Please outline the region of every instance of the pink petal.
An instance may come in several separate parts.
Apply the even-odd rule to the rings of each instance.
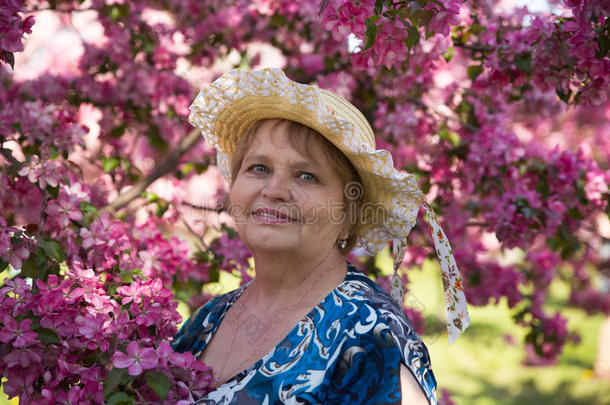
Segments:
[[[133,357],[134,356],[140,352],[140,348],[137,342],[135,341],[131,341],[128,345],[126,349],[127,353]]]
[[[134,362],[128,369],[128,373],[129,375],[134,376],[138,375],[142,373],[143,369],[141,364],[137,362]]]
[[[125,368],[131,366],[134,362],[133,358],[121,352],[115,352],[112,359],[113,359],[113,363],[115,367],[120,368]]]
[[[144,369],[150,369],[156,367],[158,363],[158,356],[155,350],[151,348],[144,348],[140,353],[140,363]]]

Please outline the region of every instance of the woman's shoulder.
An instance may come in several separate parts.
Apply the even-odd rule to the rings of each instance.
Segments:
[[[212,335],[223,315],[244,289],[243,286],[235,290],[215,297],[203,304],[189,316],[173,339],[172,345],[175,351],[181,352],[190,351],[195,352],[202,349],[208,341],[208,337]]]
[[[361,271],[356,269],[353,265],[349,265],[346,280],[337,290],[337,294],[342,295],[352,309],[345,314],[351,319],[347,324],[347,333],[350,337],[345,349],[352,347],[376,347],[379,355],[392,361],[397,361],[396,356],[400,355],[400,363],[406,365],[423,389],[431,403],[435,403],[436,380],[432,372],[430,356],[426,346],[416,331],[411,321],[401,306],[392,297]]]
[[[379,317],[379,322],[384,322],[397,333],[403,334],[412,335],[414,339],[420,339],[411,322],[404,310],[390,295],[372,280],[363,272],[357,269],[352,264],[348,264],[348,272],[344,283],[338,288],[338,292],[356,305],[373,309]],[[366,312],[359,312],[363,316],[369,316]]]

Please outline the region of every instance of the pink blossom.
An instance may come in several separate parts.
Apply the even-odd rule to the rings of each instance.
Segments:
[[[4,392],[9,398],[17,396],[24,398],[30,398],[34,392],[34,381],[38,378],[36,374],[27,369],[23,369],[16,372],[11,372],[7,381],[3,382],[3,388]]]
[[[150,348],[140,348],[137,342],[133,341],[127,345],[127,354],[118,351],[113,355],[112,360],[115,367],[120,368],[128,368],[128,373],[133,376],[141,374],[143,370],[151,369],[157,366],[158,362],[158,357],[154,349]]]
[[[20,14],[26,10],[23,4],[17,1],[4,1],[0,10],[0,21],[3,21],[0,25],[0,55],[5,51],[10,52],[21,52],[24,48],[22,41],[23,35],[27,33],[31,33],[31,29],[34,23],[34,16],[28,16],[24,20]]]
[[[2,260],[11,264],[14,269],[21,269],[24,260],[25,260],[29,257],[30,253],[29,249],[22,244],[21,245],[9,247],[2,255]]]
[[[45,189],[49,185],[52,187],[57,187],[59,178],[58,171],[59,164],[54,161],[40,161],[38,156],[34,154],[31,158],[28,165],[24,165],[20,171],[18,172],[20,176],[27,176],[29,181],[33,183],[38,183],[41,189]]]
[[[80,221],[83,217],[79,207],[80,199],[74,195],[69,193],[62,187],[58,195],[57,199],[49,201],[46,210],[47,214],[52,217],[55,222],[56,220],[60,227],[65,227],[69,224],[71,220],[76,221]]]
[[[242,282],[250,281],[251,277],[246,272],[250,266],[248,259],[252,256],[248,249],[238,237],[230,238],[225,232],[220,238],[213,243],[213,247],[215,251],[221,258],[221,268],[228,271],[238,270],[242,276]]]
[[[4,316],[3,321],[4,326],[0,331],[0,341],[7,343],[12,341],[12,345],[19,348],[28,346],[34,342],[37,336],[36,332],[31,331],[32,320],[27,318],[18,323],[15,319],[9,316]]]

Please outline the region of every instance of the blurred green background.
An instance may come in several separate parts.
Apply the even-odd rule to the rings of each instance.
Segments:
[[[449,347],[446,334],[423,336],[430,351],[433,367],[440,391],[444,388],[450,392],[456,405],[537,404],[570,405],[610,405],[610,382],[595,378],[592,369],[596,355],[598,334],[604,316],[590,316],[581,311],[561,306],[567,299],[568,287],[559,280],[552,285],[549,309],[562,311],[569,319],[568,329],[580,333],[582,341],[579,345],[567,344],[556,366],[536,367],[522,365],[524,354],[522,343],[525,332],[511,321],[509,309],[503,300],[498,306],[469,307],[472,323],[466,334]],[[422,310],[424,316],[445,320],[441,281],[436,263],[426,262],[422,270],[408,271],[412,296],[407,301]],[[237,280],[228,276],[222,279],[225,291],[237,286]],[[391,268],[388,256],[380,256],[377,263],[383,268]],[[19,404],[16,398],[10,401],[0,392],[0,404]],[[181,311],[184,315],[185,306],[180,306]]]

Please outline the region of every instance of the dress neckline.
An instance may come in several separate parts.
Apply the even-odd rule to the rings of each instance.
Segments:
[[[274,354],[277,348],[282,346],[286,340],[296,332],[301,326],[305,318],[312,318],[317,307],[323,305],[327,300],[332,299],[332,295],[348,281],[350,275],[356,270],[355,266],[346,260],[347,270],[344,279],[304,316],[299,320],[296,324],[272,349],[246,368],[240,371],[215,387],[214,390],[220,389],[221,387],[230,383],[240,376],[245,375],[251,370],[260,368],[262,362]],[[214,336],[228,311],[244,292],[247,287],[253,280],[252,280],[235,290],[233,295],[225,304],[222,309],[222,312],[214,324],[214,327],[209,330],[209,336],[205,341],[201,349],[201,353],[203,353]]]

